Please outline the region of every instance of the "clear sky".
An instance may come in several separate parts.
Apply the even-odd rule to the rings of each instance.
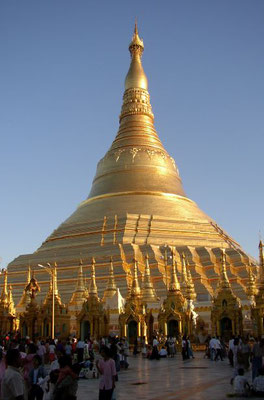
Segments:
[[[3,268],[18,255],[33,252],[57,226],[71,214],[79,203],[88,196],[97,163],[109,148],[118,128],[118,118],[122,100],[124,80],[129,66],[128,45],[132,35],[134,19],[138,18],[140,36],[144,38],[145,50],[142,63],[149,80],[149,87],[157,131],[166,148],[178,164],[186,193],[193,200],[252,255],[256,257],[260,230],[264,233],[263,201],[264,197],[263,171],[264,129],[264,0],[230,0],[114,1],[62,0],[28,1],[1,0],[0,5],[0,185],[0,254]]]

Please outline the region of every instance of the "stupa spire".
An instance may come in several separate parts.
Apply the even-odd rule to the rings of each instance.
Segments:
[[[185,253],[182,253],[181,262],[182,260],[182,268],[181,283],[182,291],[184,295],[186,294],[188,282],[187,274],[186,263],[186,258]]]
[[[85,292],[85,287],[83,271],[83,263],[82,259],[80,259],[79,266],[78,275],[77,280],[76,291],[80,291]]]
[[[12,287],[13,286],[9,285],[8,296],[8,303],[11,307],[15,307],[14,306],[12,291]]]
[[[86,289],[84,279],[83,268],[83,264],[82,259],[80,259],[78,273],[76,287],[74,292],[72,295],[69,305],[80,306],[81,306],[86,299],[87,297]]]
[[[224,249],[222,249],[221,252],[221,264],[220,277],[219,286],[222,288],[230,288],[230,283],[227,275],[226,266],[226,254]]]
[[[196,296],[194,285],[192,278],[192,277],[191,273],[189,269],[187,269],[187,279],[186,296],[187,300],[195,300]]]
[[[3,275],[4,275],[4,279],[2,291],[0,301],[4,303],[7,303],[8,301],[8,297],[7,280],[7,270],[4,270]]]
[[[123,102],[120,115],[120,123],[117,135],[105,157],[98,164],[96,174],[91,191],[87,200],[81,204],[83,205],[98,196],[106,195],[108,196],[139,193],[150,195],[154,192],[175,194],[185,196],[178,170],[173,159],[165,150],[159,138],[154,126],[154,116],[150,102],[150,98],[148,90],[148,81],[142,65],[142,56],[144,49],[144,44],[142,39],[139,35],[138,28],[136,22],[133,36],[129,46],[129,50],[131,57],[130,66],[125,79],[125,91],[123,97]],[[157,180],[148,178],[156,172],[162,170],[162,176]]]
[[[131,291],[131,296],[139,296],[141,295],[141,291],[138,280],[138,271],[137,260],[134,259],[134,272],[132,284]]]
[[[264,248],[262,240],[260,240],[259,245],[259,257],[260,273],[260,280],[263,284],[264,282]]]
[[[116,294],[117,290],[116,283],[115,285],[114,272],[113,263],[113,259],[111,256],[110,258],[109,275],[106,290],[105,288],[103,300],[104,300],[107,298],[111,298]]]
[[[248,273],[248,279],[247,294],[250,298],[254,296],[257,292],[256,286],[256,282],[254,274],[253,274],[251,266],[249,264]]]
[[[144,281],[144,285],[142,291],[142,297],[143,301],[148,302],[154,302],[158,300],[155,290],[151,281],[150,269],[149,262],[149,258],[148,254],[146,254],[145,259],[145,264]]]
[[[89,290],[89,295],[92,296],[96,296],[97,298],[98,294],[96,282],[95,273],[95,259],[93,256],[92,260],[91,269],[91,278]]]
[[[172,256],[172,262],[171,275],[171,279],[169,287],[169,291],[172,292],[176,291],[180,291],[180,285],[177,277],[176,268],[176,261],[174,252],[173,250],[171,254]]]

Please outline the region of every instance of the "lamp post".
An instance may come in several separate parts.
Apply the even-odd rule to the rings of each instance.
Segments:
[[[46,270],[50,275],[52,279],[52,318],[51,335],[52,339],[56,338],[55,337],[55,266],[51,266],[50,263],[47,263],[47,267],[40,264],[38,264],[38,266]]]

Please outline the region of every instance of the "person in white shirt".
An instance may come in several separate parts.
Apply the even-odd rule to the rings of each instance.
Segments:
[[[168,353],[167,352],[166,348],[163,346],[161,350],[159,352],[159,356],[162,358],[166,358]]]
[[[222,362],[223,361],[222,352],[222,347],[219,339],[218,336],[215,340],[214,344],[215,350],[215,356],[214,361],[217,361],[219,356]]]
[[[4,374],[1,387],[1,393],[2,399],[7,400],[24,400],[24,383],[23,378],[18,368],[21,366],[21,357],[18,349],[12,349],[7,351],[6,358],[7,368]]]
[[[248,382],[246,378],[244,376],[244,369],[239,367],[238,374],[234,379],[233,383],[234,387],[234,391],[235,395],[242,396],[247,396],[249,392],[250,387]]]
[[[253,383],[253,394],[256,396],[260,397],[264,397],[264,368],[262,368],[258,370],[259,374],[254,380]]]

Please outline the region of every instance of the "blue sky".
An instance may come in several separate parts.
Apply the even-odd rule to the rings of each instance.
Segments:
[[[129,66],[128,45],[132,35],[134,19],[138,18],[139,30],[145,45],[143,60],[144,68],[149,80],[149,87],[157,131],[166,148],[178,164],[187,194],[209,215],[252,255],[256,257],[260,229],[264,237],[263,201],[264,197],[263,173],[264,47],[264,0],[252,0],[96,1],[69,0],[20,1],[0,1],[0,48],[1,52],[0,75],[0,182],[1,186],[0,207],[1,238],[0,243],[1,268],[20,254],[32,253],[57,226],[71,214],[79,203],[88,196],[97,163],[110,146],[117,131],[125,77]]]

